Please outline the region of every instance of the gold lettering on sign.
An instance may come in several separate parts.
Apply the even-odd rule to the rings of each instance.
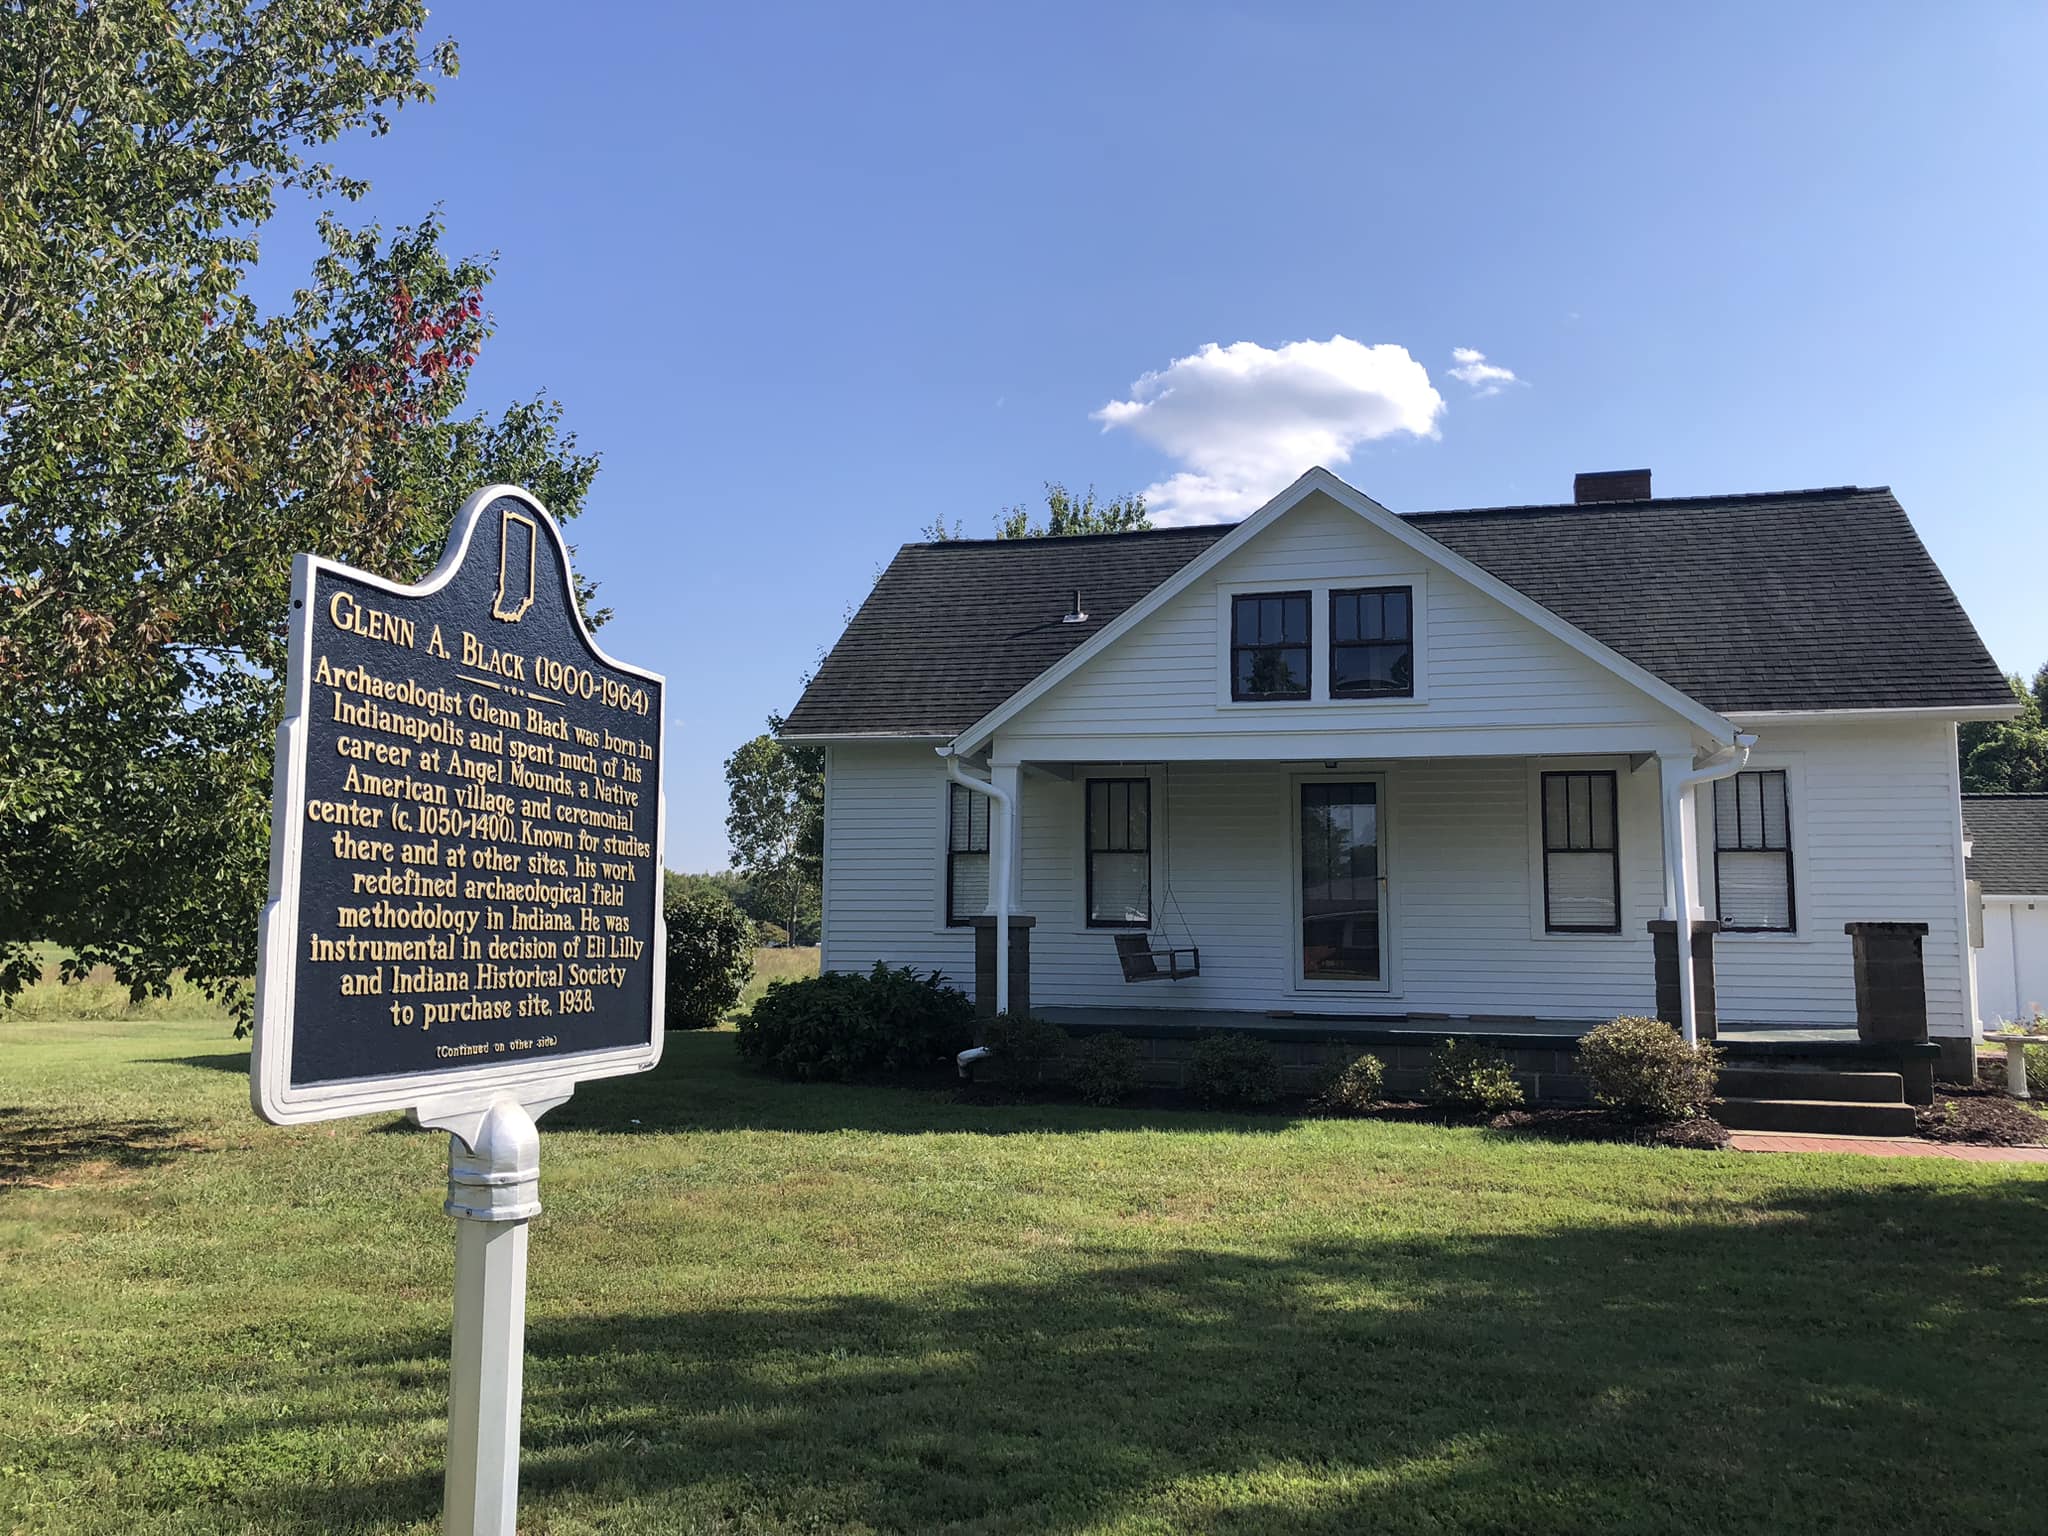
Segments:
[[[323,725],[319,787],[306,799],[304,853],[325,907],[307,910],[302,959],[327,967],[318,984],[349,1004],[354,1023],[419,1031],[506,1020],[532,1021],[510,1037],[436,1045],[441,1059],[577,1049],[634,976],[644,977],[659,892],[640,879],[655,830],[657,794],[646,768],[656,758],[657,696],[646,684],[587,665],[495,646],[458,625],[418,621],[347,588],[333,592],[317,609],[338,633],[411,654],[384,670],[361,649],[339,661],[317,650],[310,660],[311,714]],[[519,513],[504,513],[494,619],[516,624],[534,604],[537,523]]]
[[[413,620],[360,605],[346,589],[335,592],[329,603],[329,617],[335,628],[411,650],[415,643],[416,627]]]

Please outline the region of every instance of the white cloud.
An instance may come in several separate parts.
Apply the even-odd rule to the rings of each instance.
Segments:
[[[1127,399],[1110,402],[1092,415],[1105,429],[1125,428],[1187,467],[1144,491],[1155,524],[1168,527],[1245,515],[1312,465],[1341,466],[1360,444],[1400,434],[1433,438],[1445,404],[1423,365],[1397,344],[1367,345],[1337,334],[1326,341],[1300,340],[1271,349],[1244,340],[1224,347],[1213,343],[1135,381]]]
[[[1512,370],[1487,362],[1483,352],[1467,347],[1453,348],[1452,356],[1454,365],[1448,371],[1451,376],[1471,386],[1477,396],[1484,397],[1499,394],[1506,385],[1520,382]]]

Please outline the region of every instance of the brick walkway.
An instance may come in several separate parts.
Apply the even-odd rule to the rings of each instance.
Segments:
[[[2048,1146],[2000,1147],[1947,1144],[1912,1138],[1890,1138],[1732,1131],[1731,1146],[1738,1151],[1759,1152],[1842,1153],[1867,1156],[1941,1157],[1970,1162],[2048,1163]]]

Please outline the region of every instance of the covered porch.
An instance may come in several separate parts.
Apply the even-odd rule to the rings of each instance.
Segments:
[[[1033,1011],[1085,1023],[1116,1015],[1128,1026],[1165,1023],[1164,1014],[1242,1028],[1346,1027],[1442,1034],[1500,1031],[1569,1038],[1618,1013],[1663,1013],[1688,1033],[1715,1029],[1712,974],[1690,975],[1711,934],[1679,946],[1675,911],[1704,926],[1699,877],[1699,786],[1742,767],[1743,750],[1702,751],[1687,737],[1614,733],[1568,743],[1583,750],[1506,754],[1491,741],[1373,740],[1374,757],[1339,757],[1245,756],[1054,757],[1044,751],[1012,761],[999,741],[984,772],[949,761],[948,905],[1029,953],[1024,983]],[[1854,1027],[1846,1007],[1837,1018],[1772,1022]],[[972,859],[986,848],[986,886],[975,890]]]

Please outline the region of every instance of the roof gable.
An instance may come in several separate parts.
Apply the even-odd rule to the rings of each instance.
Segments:
[[[1424,513],[1389,519],[1526,599],[1706,708],[1722,713],[1918,709],[1985,717],[2013,713],[2011,690],[1890,491],[1848,487],[1829,490]],[[899,551],[789,715],[788,730],[797,737],[880,736],[950,739],[1028,686],[1245,523],[1075,538],[912,544]],[[1078,587],[1088,621],[1060,624]],[[1311,472],[1352,499],[1370,501],[1326,471]]]
[[[1101,631],[957,735],[956,744],[964,750],[977,751],[996,730],[1206,576],[1319,492],[1430,564],[1443,567],[1519,617],[1530,622],[1712,736],[1729,740],[1734,730],[1728,722],[1595,639],[1563,621],[1511,587],[1428,536],[1321,467],[1309,471],[1119,615]]]

